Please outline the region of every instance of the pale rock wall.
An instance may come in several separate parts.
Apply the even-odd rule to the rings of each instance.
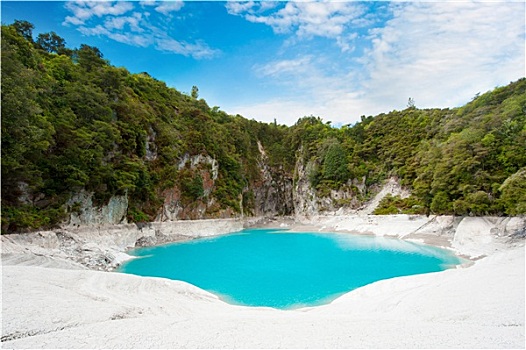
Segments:
[[[89,226],[105,224],[122,224],[127,222],[126,217],[128,206],[128,200],[127,195],[117,196],[112,196],[107,204],[100,207],[93,206],[93,193],[83,190],[74,194],[73,194],[67,203],[70,211],[69,216],[70,216],[68,225],[78,226],[80,225]],[[75,206],[81,206],[78,210],[71,211]]]
[[[363,196],[368,189],[365,185],[365,178],[360,181],[356,180],[339,190],[332,190],[328,196],[322,197],[311,187],[308,176],[314,163],[305,164],[300,156],[295,167],[294,181],[284,170],[271,167],[262,144],[258,142],[260,157],[258,163],[261,174],[261,181],[252,186],[254,197],[254,212],[244,210],[244,214],[268,217],[294,215],[301,217],[315,216],[324,213],[355,214],[362,203],[351,190],[351,186],[359,190]],[[182,157],[177,165],[179,171],[188,165],[193,171],[200,171],[203,178],[203,184],[205,200],[195,202],[185,207],[182,203],[180,189],[177,187],[165,189],[162,195],[165,201],[159,210],[154,222],[166,222],[193,219],[204,219],[210,217],[209,210],[218,205],[211,194],[214,188],[219,172],[219,165],[216,159],[209,156],[201,155],[191,156],[187,154]],[[128,201],[126,196],[113,196],[107,204],[97,207],[93,205],[93,194],[83,190],[72,195],[67,204],[70,212],[69,225],[77,226],[84,225],[90,226],[97,225],[126,223],[126,215],[128,207]],[[367,214],[372,213],[382,198],[387,194],[400,195],[404,198],[410,195],[408,191],[400,187],[396,178],[390,178],[380,191],[371,201],[358,211]],[[214,217],[231,217],[236,215],[230,211],[220,211],[216,207]],[[78,210],[71,210],[76,206]],[[151,137],[155,138],[153,131]]]
[[[473,258],[490,255],[497,250],[503,250],[511,244],[523,244],[523,238],[519,235],[526,229],[526,217],[466,217],[444,216],[408,215],[403,214],[395,215],[370,215],[356,214],[341,216],[340,215],[304,217],[297,222],[303,225],[299,230],[310,230],[326,232],[346,232],[398,238],[425,243],[452,249],[458,253]]]
[[[367,190],[364,177],[361,181],[357,180],[351,181],[346,185],[337,190],[331,190],[328,196],[321,197],[311,185],[308,177],[314,165],[313,161],[305,164],[303,158],[299,157],[295,167],[293,195],[294,213],[298,218],[314,216],[329,213],[348,214],[355,213],[362,203],[359,200],[356,195],[352,190],[352,187],[356,188],[363,197]]]
[[[211,166],[212,180],[216,180],[218,176],[219,166],[217,160],[207,155],[200,155],[190,156],[189,154],[185,154],[179,162],[178,167],[179,170],[183,169],[189,161],[191,169],[195,169],[198,165],[203,164],[207,164]]]
[[[316,215],[319,213],[319,206],[316,192],[312,187],[308,178],[308,175],[311,170],[312,163],[304,164],[302,157],[299,157],[295,167],[294,179],[293,202],[296,217],[306,217]]]
[[[523,230],[526,226],[526,219],[519,217],[465,217],[456,228],[455,236],[452,242],[452,247],[456,249],[461,249],[464,253],[473,257],[484,256],[492,254],[494,250],[498,249],[499,245],[505,243],[502,238],[507,238],[514,234]]]
[[[203,178],[204,195],[207,200],[196,202],[189,206],[183,207],[181,200],[181,195],[180,190],[176,187],[167,189],[161,194],[164,198],[164,202],[159,210],[154,222],[166,222],[191,219],[206,219],[208,214],[207,210],[216,204],[214,198],[210,195],[213,189],[219,173],[219,165],[216,159],[209,156],[202,155],[190,156],[187,154],[182,157],[177,165],[179,170],[189,165],[192,170],[200,171]],[[111,197],[107,204],[99,206],[95,206],[93,202],[93,193],[83,190],[73,194],[67,203],[69,218],[65,224],[71,226],[87,226],[124,224],[128,222],[126,218],[128,207],[128,199],[126,195]],[[234,216],[229,210],[217,213],[217,217],[230,217]],[[150,148],[151,156],[155,157],[154,148]],[[285,199],[280,197],[276,202]],[[155,135],[152,130],[152,139]]]
[[[254,216],[260,216],[289,215],[294,211],[292,196],[293,198],[292,179],[281,169],[275,169],[269,166],[268,158],[262,145],[258,140],[258,146],[260,153],[260,157],[258,164],[261,174],[261,182],[257,184],[253,189],[254,195]]]

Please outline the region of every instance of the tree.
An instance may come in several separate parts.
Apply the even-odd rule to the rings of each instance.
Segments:
[[[191,97],[197,99],[199,96],[199,91],[198,87],[194,85],[193,87],[192,85],[191,96]]]
[[[48,33],[43,33],[38,35],[36,43],[38,47],[50,53],[60,53],[61,50],[65,49],[65,40],[54,32],[53,31]]]
[[[182,93],[145,73],[131,74],[125,69],[111,66],[96,47],[82,45],[74,51],[65,47],[65,41],[53,32],[38,35],[38,43],[32,41],[33,24],[18,20],[13,25],[2,25],[2,48],[1,80],[2,232],[9,232],[50,227],[63,219],[71,193],[82,189],[92,193],[94,205],[103,205],[115,194],[128,194],[130,220],[143,221],[156,217],[167,193],[180,194],[185,213],[180,218],[195,216],[195,210],[208,217],[232,215],[260,205],[261,196],[257,195],[266,181],[262,166],[269,168],[276,196],[287,200],[283,208],[291,206],[291,185],[305,179],[310,180],[320,199],[328,199],[332,190],[345,191],[353,199],[334,200],[333,205],[361,205],[372,196],[384,180],[395,175],[413,193],[410,198],[391,197],[382,203],[382,212],[427,213],[465,215],[514,215],[526,213],[526,78],[484,94],[464,107],[452,109],[416,109],[411,97],[406,110],[360,118],[362,122],[338,128],[318,117],[306,116],[291,127],[277,124],[279,114],[271,124],[226,114],[217,107],[210,108],[195,85],[190,93]],[[179,169],[183,158],[201,155],[199,164]],[[259,144],[263,146],[269,161],[262,161]]]
[[[1,125],[2,181],[2,204],[7,200],[17,203],[18,182],[22,181],[28,183],[30,188],[37,187],[41,184],[40,171],[35,164],[43,157],[42,153],[51,145],[54,131],[43,112],[37,100],[39,95],[37,87],[40,77],[37,71],[27,67],[22,63],[33,55],[32,49],[25,51],[27,47],[20,36],[9,27],[2,26],[2,80],[1,109],[2,121]]]
[[[27,21],[23,20],[15,20],[13,24],[13,26],[17,32],[21,35],[27,40],[31,42],[33,42],[32,31],[34,29],[34,25],[31,23]]]
[[[334,181],[339,184],[345,183],[348,179],[350,175],[348,167],[347,157],[345,151],[342,146],[338,141],[334,140],[333,143],[329,144],[326,151],[323,161],[323,165],[324,177],[325,179]]]
[[[448,196],[445,192],[439,191],[433,198],[430,208],[433,213],[440,214],[449,213],[451,210],[451,205],[450,200]]]
[[[91,72],[95,68],[103,66],[107,63],[103,58],[103,55],[100,50],[96,47],[90,46],[85,44],[81,44],[80,48],[76,52],[76,58],[80,66],[87,70],[85,71]]]
[[[526,213],[526,167],[521,169],[517,172],[506,179],[500,188],[501,194],[502,192],[500,199],[503,204],[505,208],[506,213],[510,215],[518,215]]]

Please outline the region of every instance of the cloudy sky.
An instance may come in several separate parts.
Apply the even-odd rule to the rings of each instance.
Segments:
[[[311,1],[289,2],[282,1],[206,2],[154,1],[71,1],[67,2],[19,1],[2,1],[2,23],[9,24],[15,19],[26,20],[35,24],[34,34],[53,31],[65,38],[69,47],[77,47],[83,43],[98,47],[111,64],[125,67],[132,73],[146,72],[183,92],[189,92],[194,84],[198,86],[201,97],[230,114],[240,114],[251,119],[289,124],[306,115],[318,116],[337,125],[353,123],[363,115],[372,115],[406,107],[409,97],[413,98],[417,107],[456,107],[468,102],[474,95],[525,77],[525,1],[420,1],[416,2],[382,1]]]

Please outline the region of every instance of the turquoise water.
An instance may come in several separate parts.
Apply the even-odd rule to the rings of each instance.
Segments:
[[[379,280],[400,276],[441,271],[460,263],[460,259],[446,250],[395,239],[344,234],[291,233],[283,230],[251,229],[234,234],[155,247],[137,249],[131,253],[140,258],[129,261],[120,268],[121,272],[145,276],[153,276],[185,281],[217,295],[229,303],[252,306],[267,306],[277,308],[291,308],[317,305],[327,303],[344,293]]]

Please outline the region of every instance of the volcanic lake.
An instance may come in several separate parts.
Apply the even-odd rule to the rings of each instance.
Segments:
[[[449,251],[439,248],[391,238],[335,233],[290,232],[285,230],[267,229],[248,229],[237,233],[176,243],[160,246],[135,249],[131,254],[137,257],[121,266],[120,272],[144,276],[160,277],[184,281],[215,294],[228,303],[249,306],[264,306],[282,309],[288,309],[326,304],[343,294],[376,281],[395,277],[442,271],[462,263],[461,259]]]

